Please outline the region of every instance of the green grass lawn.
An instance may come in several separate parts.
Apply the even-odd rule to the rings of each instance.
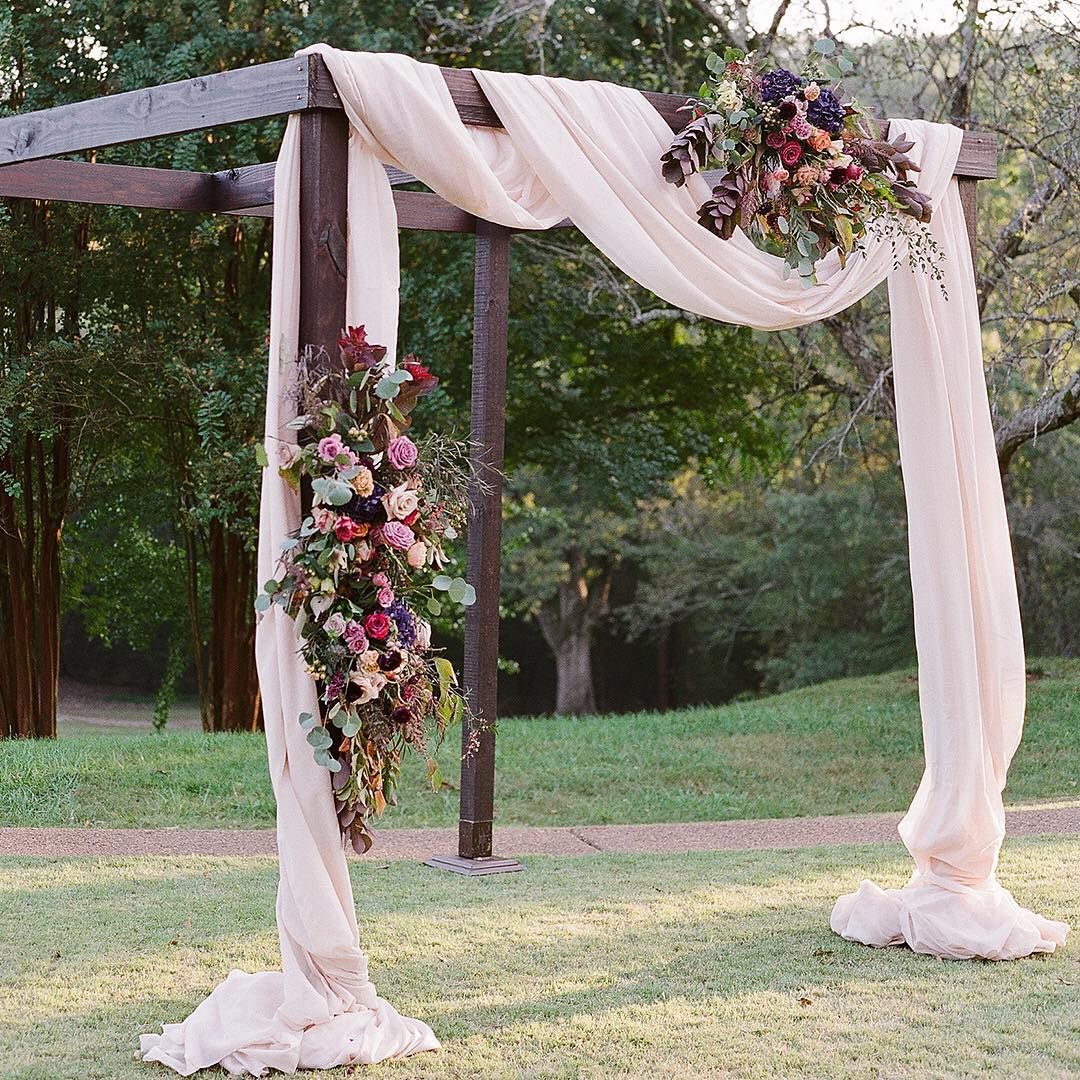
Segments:
[[[587,718],[506,719],[499,727],[497,813],[502,824],[585,824],[706,820],[900,810],[907,807],[923,767],[915,682],[909,671],[835,681],[781,695],[714,708]],[[261,736],[118,730],[66,734],[54,743],[0,743],[0,825],[60,825],[252,827],[272,825],[274,811]],[[1027,732],[1009,777],[1008,801],[1073,797],[1080,793],[1080,660],[1031,662],[1047,674],[1030,682]],[[457,791],[427,792],[418,769],[412,769],[402,785],[402,805],[384,817],[384,826],[448,825],[456,821]],[[457,777],[454,747],[445,752],[447,777]]]
[[[911,865],[899,845],[664,856],[535,857],[523,874],[469,880],[406,863],[351,864],[364,939],[378,990],[405,1013],[427,1019],[445,1044],[442,1051],[379,1068],[373,1075],[391,1080],[431,1078],[792,1077],[1063,1077],[1080,1072],[1076,1024],[1080,963],[1075,943],[1055,955],[1002,964],[946,962],[897,949],[877,951],[842,941],[827,930],[831,902],[867,874],[884,884],[901,885]],[[233,966],[255,971],[279,964],[273,910],[276,869],[272,859],[68,859],[0,859],[0,1075],[11,1080],[124,1080],[174,1075],[131,1059],[139,1034],[185,1016]],[[1076,838],[1008,840],[1001,875],[1022,901],[1051,917],[1080,924],[1080,855]],[[366,1072],[345,1070],[303,1076],[341,1079]]]

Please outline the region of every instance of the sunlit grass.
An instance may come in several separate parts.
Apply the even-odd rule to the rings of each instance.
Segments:
[[[915,680],[908,671],[876,676],[834,681],[782,695],[713,708],[586,718],[506,719],[498,731],[497,817],[502,824],[581,824],[708,820],[901,810],[908,805],[923,766]],[[57,743],[0,743],[0,824],[61,825],[252,827],[272,825],[274,812],[262,736],[110,731],[64,735]],[[1010,775],[1007,799],[1012,802],[1080,796],[1080,660],[1032,661],[1048,674],[1029,683],[1029,714],[1025,737]],[[450,825],[457,819],[457,791],[431,794],[414,767],[402,785],[402,805],[387,814],[384,826]],[[445,751],[445,772],[452,782],[458,773],[454,746]]]
[[[1080,972],[1075,945],[1054,956],[1006,964],[948,963],[898,950],[876,951],[843,942],[827,931],[830,902],[865,876],[898,886],[910,868],[905,853],[892,846],[662,856],[597,856],[528,858],[525,874],[467,880],[410,864],[351,864],[362,930],[378,990],[405,1012],[428,1020],[444,1043],[444,1050],[378,1069],[387,1078],[829,1077],[1066,1076],[1080,1070],[1075,1013]],[[171,1075],[130,1059],[139,1033],[184,1017],[231,968],[266,969],[279,963],[272,908],[277,873],[271,859],[0,859],[0,1075],[16,1080],[122,1080]],[[1009,840],[1003,862],[1003,879],[1022,901],[1052,917],[1080,923],[1080,853],[1076,839]]]

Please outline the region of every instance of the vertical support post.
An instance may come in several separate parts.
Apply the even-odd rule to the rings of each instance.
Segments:
[[[975,263],[977,251],[976,247],[977,233],[977,191],[978,179],[974,177],[960,176],[957,179],[960,198],[966,223],[973,264]]]
[[[301,351],[311,344],[317,350],[323,347],[331,357],[345,320],[347,257],[346,235],[347,208],[348,120],[342,110],[318,109],[300,114],[300,289],[298,347]],[[311,508],[310,481],[305,477],[301,487],[302,514],[307,514]]]
[[[300,300],[298,345],[301,350],[309,345],[325,348],[331,356],[344,323],[346,294],[346,265],[348,122],[342,110],[316,109],[301,114],[300,157]]]
[[[464,682],[474,719],[463,724],[458,855],[435,855],[427,864],[469,876],[523,870],[516,860],[492,858],[495,755],[495,723],[497,716],[497,666],[499,650],[501,538],[509,288],[510,229],[489,222],[477,221],[475,246],[471,424],[474,476],[470,497],[471,511],[467,542],[467,580],[476,589],[477,601],[466,611]]]

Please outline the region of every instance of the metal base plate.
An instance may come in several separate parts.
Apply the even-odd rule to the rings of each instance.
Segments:
[[[450,854],[445,855],[436,855],[424,861],[424,865],[438,869],[467,876],[479,876],[503,873],[510,873],[524,870],[524,865],[515,860],[507,858],[489,857],[470,859]]]

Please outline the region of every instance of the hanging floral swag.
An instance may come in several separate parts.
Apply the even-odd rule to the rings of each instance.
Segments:
[[[684,108],[694,117],[660,158],[664,178],[677,186],[715,161],[720,173],[709,200],[697,210],[700,224],[727,240],[739,227],[758,245],[781,252],[786,264],[785,275],[795,272],[806,288],[817,283],[816,264],[830,250],[837,249],[842,265],[872,233],[890,238],[895,253],[906,252],[910,266],[942,282],[941,249],[925,227],[932,213],[928,198],[918,191],[910,175],[920,168],[907,154],[914,144],[899,132],[891,139],[880,138],[881,125],[853,100],[844,101],[839,79],[855,71],[851,57],[837,54],[833,40],[818,40],[800,75],[732,49],[707,56],[707,80]]]
[[[386,348],[368,341],[364,326],[347,328],[336,359],[307,349],[299,364],[299,414],[290,425],[298,440],[278,447],[279,472],[293,487],[309,487],[312,503],[297,532],[283,543],[280,570],[255,601],[260,613],[277,603],[295,620],[303,663],[319,687],[320,715],[299,715],[317,763],[331,771],[343,841],[362,854],[372,843],[370,821],[393,803],[402,757],[410,749],[422,757],[435,790],[443,784],[435,756],[448,728],[462,719],[466,707],[452,663],[432,650],[430,622],[419,614],[440,615],[444,599],[467,607],[475,601],[475,591],[462,579],[443,572],[449,561],[444,544],[456,538],[468,515],[468,444],[434,434],[415,441],[406,434],[417,399],[435,389],[439,380],[411,354],[394,370],[386,361]]]

